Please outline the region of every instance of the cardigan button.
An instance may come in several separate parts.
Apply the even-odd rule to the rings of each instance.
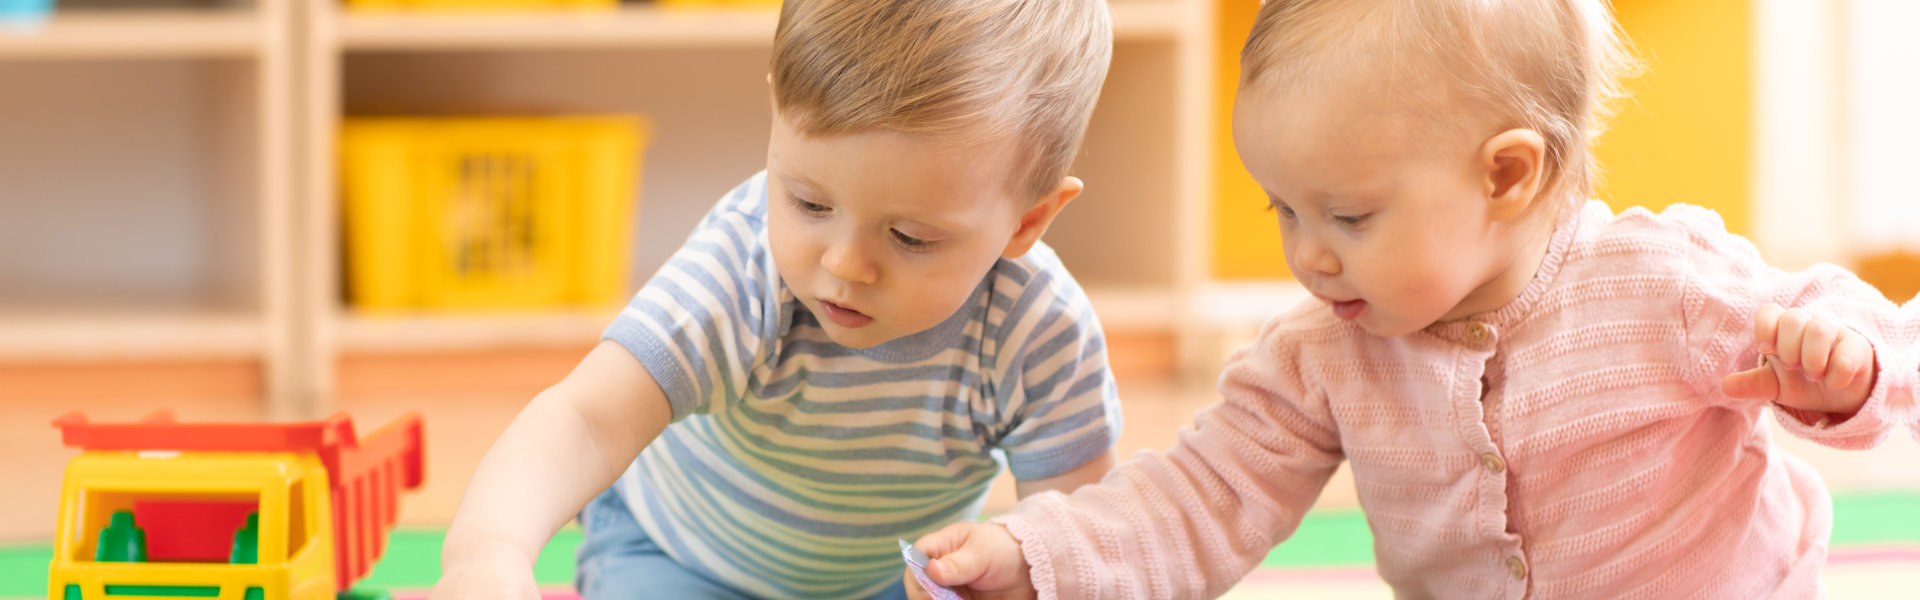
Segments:
[[[1511,575],[1516,580],[1525,580],[1527,573],[1527,568],[1524,562],[1518,556],[1508,557],[1506,562]]]
[[[1492,334],[1492,328],[1482,322],[1476,321],[1469,324],[1467,332],[1470,340],[1476,343],[1481,343],[1486,341]]]

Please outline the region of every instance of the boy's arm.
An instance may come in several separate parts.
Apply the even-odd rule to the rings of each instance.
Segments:
[[[608,488],[645,446],[659,435],[671,420],[667,397],[649,373],[622,345],[604,340],[562,381],[539,394],[520,412],[483,457],[467,488],[444,543],[442,561],[445,574],[434,595],[445,597],[474,597],[501,593],[495,583],[505,581],[531,582],[531,568],[542,547],[583,505]]]
[[[1016,479],[1016,491],[1018,498],[1023,499],[1042,492],[1053,491],[1068,493],[1082,486],[1099,482],[1117,463],[1115,452],[1110,450],[1067,472],[1050,477],[1026,480]]]
[[[1117,384],[1108,361],[1108,345],[1093,306],[1048,248],[1039,245],[1024,258],[1024,265],[1033,269],[1025,285],[1007,305],[1026,309],[1008,311],[995,347],[1002,349],[991,357],[995,412],[1000,417],[994,443],[1004,453],[1021,499],[1046,491],[1070,492],[1083,485],[1098,482],[1117,462],[1115,448],[1123,423]]]

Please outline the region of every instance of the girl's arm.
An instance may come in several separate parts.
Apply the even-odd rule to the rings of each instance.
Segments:
[[[510,424],[483,457],[466,490],[445,541],[442,556],[443,576],[433,595],[446,598],[495,597],[528,597],[533,595],[532,567],[542,547],[580,508],[611,485],[639,453],[665,429],[671,418],[667,397],[650,373],[622,345],[603,340],[566,378],[536,396]]]
[[[1692,361],[1685,366],[1688,380],[1710,399],[1743,409],[1774,404],[1782,427],[1792,434],[1828,446],[1843,449],[1865,449],[1877,445],[1890,430],[1897,408],[1911,404],[1914,391],[1914,357],[1900,336],[1899,309],[1874,288],[1843,268],[1823,263],[1795,273],[1769,266],[1750,242],[1726,231],[1716,215],[1695,207],[1674,206],[1661,214],[1685,226],[1688,262],[1681,307],[1686,320],[1685,355]],[[1816,325],[1813,343],[1840,350],[1835,344],[1844,340],[1849,361],[1864,358],[1865,364],[1851,363],[1856,374],[1839,390],[1805,381],[1806,356],[1777,356],[1778,350],[1803,350],[1807,324]],[[1798,326],[1780,327],[1782,313],[1794,315]],[[1761,386],[1762,375],[1774,375],[1776,386]],[[1761,366],[1762,354],[1776,354]]]
[[[1278,330],[1271,322],[1257,343],[1236,353],[1220,379],[1223,402],[1200,413],[1192,429],[1181,432],[1176,446],[1163,454],[1143,454],[1116,468],[1099,484],[1082,487],[1067,496],[1042,492],[1020,502],[1012,514],[989,523],[961,523],[922,538],[915,545],[934,559],[927,572],[939,584],[967,588],[977,597],[1083,597],[1198,598],[1219,596],[1252,569],[1276,545],[1291,535],[1344,456],[1338,429],[1324,400],[1308,392],[1294,363],[1296,332]],[[910,597],[920,597],[910,584]]]

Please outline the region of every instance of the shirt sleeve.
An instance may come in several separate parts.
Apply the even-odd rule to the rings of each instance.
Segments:
[[[765,244],[765,173],[755,176],[728,194],[705,216],[682,247],[673,254],[606,329],[601,338],[619,343],[637,358],[665,391],[675,421],[690,415],[713,412],[744,388],[758,357],[778,333],[781,323],[779,282]]]
[[[1896,372],[1906,378],[1906,388],[1910,395],[1904,399],[1905,416],[1903,420],[1907,423],[1911,434],[1916,440],[1920,440],[1920,295],[1913,299],[1909,299],[1901,308],[1899,320],[1901,325],[1898,343],[1905,349],[1907,357],[1905,370]],[[1900,405],[1900,399],[1897,398],[1890,403]]]
[[[1106,342],[1099,323],[1085,296],[1047,248],[1039,245],[1019,263],[1033,268],[997,268],[990,310],[1003,313],[995,346],[1003,349],[994,360],[997,377],[994,400],[1001,419],[995,444],[1007,454],[1010,472],[1020,480],[1040,479],[1065,473],[1111,451],[1119,436],[1122,420],[1117,389],[1109,368]]]
[[[1844,449],[1868,449],[1883,440],[1894,421],[1893,408],[1911,403],[1913,360],[1907,344],[1896,343],[1888,334],[1899,331],[1899,310],[1876,289],[1843,268],[1824,263],[1800,272],[1787,272],[1767,264],[1749,241],[1727,232],[1717,215],[1699,207],[1675,206],[1661,215],[1680,221],[1688,237],[1689,258],[1682,308],[1686,321],[1688,352],[1696,360],[1688,365],[1688,379],[1698,391],[1726,405],[1741,405],[1750,401],[1725,397],[1719,386],[1724,376],[1752,368],[1760,361],[1752,326],[1755,312],[1767,302],[1831,316],[1868,339],[1874,350],[1878,376],[1865,404],[1855,416],[1834,425],[1818,415],[1774,405],[1779,422],[1789,432],[1824,445]]]
[[[1219,383],[1223,402],[1202,412],[1166,454],[1143,453],[1109,473],[1101,483],[1083,487],[1069,495],[1049,491],[1026,498],[1010,514],[999,519],[1019,541],[1040,598],[1212,598],[1223,594],[1293,533],[1343,457],[1337,427],[1323,395],[1312,392],[1303,383],[1291,342],[1294,332],[1277,327],[1271,321],[1257,341],[1231,357]]]

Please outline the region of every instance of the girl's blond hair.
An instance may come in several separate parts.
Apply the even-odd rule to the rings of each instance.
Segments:
[[[1267,0],[1260,10],[1242,54],[1242,87],[1273,86],[1284,89],[1354,69],[1372,69],[1369,74],[1443,83],[1450,95],[1473,103],[1465,108],[1492,113],[1496,131],[1515,127],[1535,130],[1545,138],[1547,170],[1541,193],[1581,202],[1591,194],[1599,170],[1590,150],[1621,91],[1620,82],[1635,66],[1605,0]]]

